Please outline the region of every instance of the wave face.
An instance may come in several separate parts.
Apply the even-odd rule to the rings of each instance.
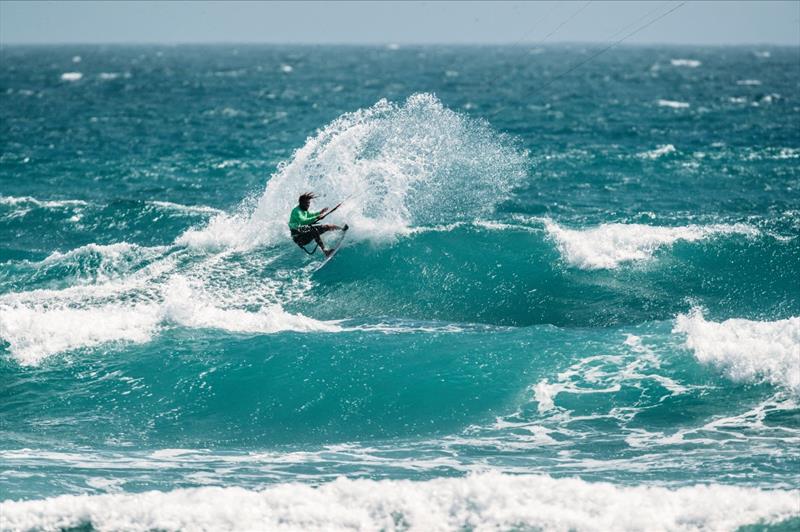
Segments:
[[[800,220],[796,50],[638,48],[610,51],[562,80],[552,76],[585,56],[574,48],[405,48],[216,47],[6,48],[0,75],[0,294],[0,530],[97,529],[233,530],[273,523],[288,529],[364,529],[731,530],[752,525],[777,530],[796,528],[800,459]],[[291,243],[285,223],[299,193],[317,191],[316,209],[346,200],[329,220],[352,227],[337,258],[318,271],[319,255],[306,256]],[[552,92],[530,94],[552,80]]]

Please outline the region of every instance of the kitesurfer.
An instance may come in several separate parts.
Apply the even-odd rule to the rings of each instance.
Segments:
[[[314,253],[306,250],[305,246],[314,240],[327,258],[333,251],[326,248],[321,238],[323,233],[333,230],[347,230],[347,224],[343,227],[331,224],[325,225],[320,225],[316,223],[330,211],[327,207],[319,211],[315,212],[309,211],[312,199],[316,197],[313,192],[306,192],[299,196],[298,204],[291,212],[288,223],[293,241],[307,253]]]

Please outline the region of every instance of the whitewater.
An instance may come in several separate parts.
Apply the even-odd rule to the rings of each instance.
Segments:
[[[7,47],[0,72],[0,530],[747,530],[792,530],[800,524],[800,153],[797,49],[623,47],[602,56],[568,78],[553,79],[559,67],[582,59],[585,49],[556,45],[532,54],[523,47],[216,47]],[[286,222],[300,192],[317,191],[316,209],[346,200],[330,219],[352,227],[344,247],[324,269],[290,242]],[[552,89],[532,98],[534,88],[553,81]]]

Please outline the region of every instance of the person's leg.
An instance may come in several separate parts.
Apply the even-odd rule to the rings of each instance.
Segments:
[[[314,240],[320,249],[327,255],[328,251],[325,246],[324,243],[318,233],[314,233]]]
[[[333,230],[342,230],[342,227],[336,225],[328,224],[329,225],[314,226],[318,228],[320,234]]]
[[[310,226],[305,226],[292,232],[292,239],[296,244],[307,252],[306,246],[313,241],[316,241],[318,246],[324,249],[324,246],[320,245],[320,240],[315,228]]]
[[[328,224],[329,225],[314,226],[315,230],[315,240],[327,258],[332,251],[325,248],[324,244],[321,239],[320,235],[333,230],[341,230],[342,228],[336,225]]]
[[[325,246],[324,242],[322,240],[320,235],[328,231],[328,226],[311,226],[311,234],[315,242],[325,255],[327,257],[330,252]]]

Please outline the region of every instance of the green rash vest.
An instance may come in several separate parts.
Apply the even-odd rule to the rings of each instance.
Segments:
[[[315,222],[320,213],[320,212],[307,211],[301,210],[300,206],[296,206],[291,212],[288,224],[290,229],[296,229],[300,226],[305,225],[309,225]]]

